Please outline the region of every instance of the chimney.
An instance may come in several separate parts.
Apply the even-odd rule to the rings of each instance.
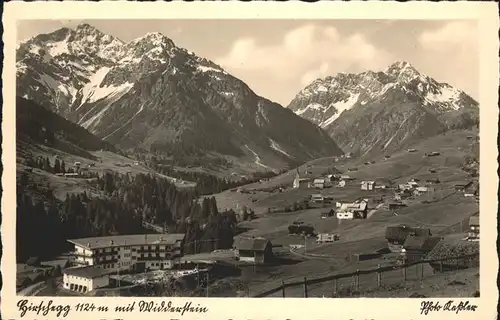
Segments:
[[[145,234],[145,243],[147,243],[147,234]]]
[[[110,245],[113,245],[114,243],[114,241],[112,239],[110,242]]]

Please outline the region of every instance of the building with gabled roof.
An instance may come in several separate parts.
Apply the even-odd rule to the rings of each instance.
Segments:
[[[331,183],[330,179],[322,178],[315,178],[313,182],[314,187],[317,188],[321,189],[331,187]]]
[[[471,216],[469,220],[469,225],[468,240],[471,241],[479,241],[480,237],[480,230],[479,215],[473,215],[475,216]]]
[[[376,184],[376,182],[374,181],[362,181],[361,184],[361,190],[373,190]]]
[[[268,262],[273,258],[272,245],[270,241],[264,238],[260,237],[239,237],[235,240],[235,244],[234,244],[236,256],[241,262],[246,262],[256,264],[264,264]]]
[[[423,235],[424,236],[413,235],[409,235],[406,239],[402,247],[404,255],[406,262],[412,262],[420,260],[424,258],[442,239],[442,237]]]
[[[63,275],[63,287],[68,290],[84,293],[95,290],[95,289],[108,286],[110,281],[109,280],[110,275],[114,271],[107,269],[101,268],[97,266],[84,266],[82,267],[74,267],[65,269]]]

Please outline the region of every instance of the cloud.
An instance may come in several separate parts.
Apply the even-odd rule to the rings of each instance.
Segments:
[[[418,37],[418,42],[422,49],[421,62],[426,64],[428,69],[433,71],[433,75],[439,80],[443,80],[478,98],[478,65],[479,61],[478,50],[478,25],[473,21],[446,21],[438,28],[422,32]]]
[[[280,42],[276,44],[260,44],[253,38],[241,38],[234,42],[228,53],[214,60],[219,64],[235,74],[249,72],[262,72],[279,79],[300,79],[305,84],[316,78],[335,74],[350,68],[356,71],[364,71],[368,69],[384,68],[391,60],[389,53],[376,47],[367,39],[366,35],[358,33],[346,36],[341,35],[335,27],[322,27],[312,24],[306,24],[292,30],[285,34]]]
[[[306,72],[301,78],[301,84],[305,86],[306,85],[310,84],[311,82],[317,78],[320,78],[328,76],[329,74],[330,67],[328,63],[322,63],[319,67]]]
[[[418,38],[420,44],[426,49],[441,51],[452,51],[462,47],[464,49],[471,45],[473,45],[477,38],[476,35],[476,26],[473,22],[455,21],[447,23],[438,29],[425,31]]]

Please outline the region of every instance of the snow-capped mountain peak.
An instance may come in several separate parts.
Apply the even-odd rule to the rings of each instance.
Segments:
[[[402,83],[407,83],[412,81],[416,79],[419,81],[427,81],[427,77],[422,74],[413,66],[409,63],[405,61],[399,61],[389,66],[389,67],[384,70],[384,73],[391,77],[396,81]]]
[[[103,33],[88,25],[81,25],[74,29],[63,29],[57,36],[41,35],[35,45],[41,48],[36,58],[29,52],[36,49],[26,44],[18,51],[17,94],[54,111],[75,122],[100,137],[125,148],[137,148],[183,154],[214,152],[238,158],[245,157],[244,162],[249,162],[261,169],[270,167],[266,163],[280,166],[285,163],[293,163],[321,156],[340,154],[341,151],[327,134],[312,124],[280,106],[255,94],[245,83],[234,77],[212,61],[197,56],[191,52],[175,46],[173,41],[159,32],[152,32],[126,43]],[[42,53],[54,44],[67,47],[67,54],[44,57]]]
[[[358,148],[364,152],[377,149],[377,147],[390,148],[392,144],[401,144],[415,136],[426,136],[451,127],[458,128],[474,125],[478,120],[478,103],[462,91],[446,83],[441,83],[417,70],[414,66],[405,61],[397,61],[381,71],[368,71],[357,74],[341,73],[321,79],[316,79],[297,94],[288,107],[298,115],[316,124],[329,132],[336,139],[340,136],[340,142],[345,151]]]

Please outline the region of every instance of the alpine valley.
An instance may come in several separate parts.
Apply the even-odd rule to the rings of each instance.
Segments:
[[[441,83],[421,73],[407,62],[400,61],[389,66],[386,70],[378,72],[369,71],[358,74],[349,74],[343,73],[314,81],[298,93],[288,106],[290,110],[316,124],[328,132],[345,152],[351,152],[365,157],[394,152],[426,138],[454,129],[469,129],[479,125],[479,105],[475,100],[465,93],[445,83]]]
[[[16,64],[17,70],[17,95],[40,105],[81,126],[100,138],[126,151],[138,153],[154,153],[175,158],[204,158],[223,159],[228,167],[248,172],[263,171],[273,171],[298,164],[319,157],[341,155],[342,151],[325,131],[280,105],[257,95],[243,82],[230,74],[214,63],[176,46],[171,39],[159,33],[149,33],[128,43],[100,31],[88,24],[82,24],[74,29],[64,28],[48,34],[42,34],[20,44],[17,50]]]

